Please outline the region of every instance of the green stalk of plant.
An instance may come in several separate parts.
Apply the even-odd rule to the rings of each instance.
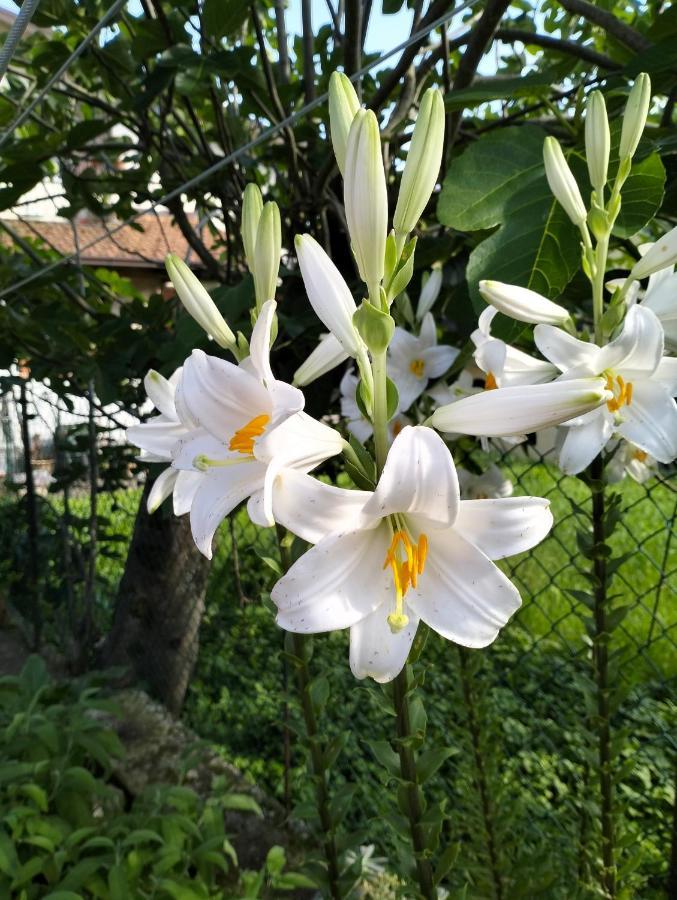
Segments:
[[[329,767],[342,748],[339,741],[336,747],[323,747],[318,726],[318,715],[327,699],[326,679],[313,680],[308,663],[312,652],[312,638],[288,631],[285,635],[285,647],[287,654],[295,669],[301,710],[305,727],[308,750],[308,766],[314,789],[317,817],[322,834],[322,846],[326,864],[327,888],[330,897],[337,900],[345,896],[340,879],[340,863],[335,831],[337,824],[337,812],[332,806],[329,788]],[[277,525],[277,533],[282,569],[286,572],[291,566],[291,557],[288,537],[284,529]]]

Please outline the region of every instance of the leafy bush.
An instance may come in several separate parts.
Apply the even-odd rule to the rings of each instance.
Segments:
[[[126,808],[126,797],[115,785],[112,768],[124,751],[114,731],[103,722],[101,712],[114,713],[114,707],[100,695],[101,678],[93,677],[69,683],[53,683],[42,660],[35,655],[28,660],[20,676],[0,678],[0,732],[5,753],[0,770],[0,896],[28,900],[77,900],[81,897],[126,900],[133,897],[190,900],[228,897],[265,897],[268,890],[277,891],[308,885],[308,880],[292,872],[284,872],[285,858],[282,848],[272,848],[261,873],[238,873],[236,854],[224,831],[224,810],[232,808],[262,814],[250,796],[228,793],[225,782],[216,778],[208,800],[182,785],[151,785]]]

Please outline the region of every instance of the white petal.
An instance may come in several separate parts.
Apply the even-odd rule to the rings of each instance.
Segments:
[[[280,464],[308,471],[327,459],[342,452],[342,438],[336,430],[314,419],[305,413],[301,412],[290,417],[255,442],[254,455],[259,459],[267,463],[274,459]]]
[[[566,309],[554,303],[535,291],[515,285],[489,280],[479,282],[479,289],[484,300],[506,315],[518,321],[530,324],[541,324],[561,325],[570,317]]]
[[[606,369],[619,370],[627,382],[638,378],[645,377],[654,372],[663,354],[664,339],[662,326],[653,312],[647,308],[635,305],[627,311],[621,335],[601,350],[600,357],[600,372]]]
[[[497,382],[501,382],[506,360],[507,350],[507,346],[503,341],[496,339],[489,339],[480,344],[475,351],[474,356],[475,361],[481,370],[488,375],[493,375]]]
[[[316,543],[331,532],[352,530],[360,526],[362,508],[372,494],[364,491],[343,489],[324,483],[308,475],[286,467],[278,473],[272,488],[272,503],[274,519],[292,532],[310,543]]]
[[[271,420],[266,429],[274,427],[288,417],[300,412],[304,408],[305,400],[303,393],[297,388],[283,381],[275,380],[268,383],[268,392],[272,403]]]
[[[451,453],[443,441],[432,429],[421,426],[408,426],[403,429],[395,439],[388,454],[384,468],[373,496],[365,505],[364,514],[383,517],[393,513],[412,514],[432,528],[446,528],[455,521],[459,504],[459,485]]]
[[[328,333],[321,338],[319,344],[311,353],[303,364],[297,369],[293,380],[295,385],[301,387],[309,384],[345,361],[349,356],[334,334]]]
[[[480,648],[491,644],[500,630],[520,605],[520,595],[516,588],[498,568],[479,550],[463,538],[454,528],[428,534],[429,547],[427,560],[416,589],[411,588],[406,596],[409,606],[432,628],[446,638],[467,647]]]
[[[175,516],[180,516],[188,512],[192,504],[195,493],[205,473],[186,470],[175,470],[178,474],[173,493],[173,508]]]
[[[441,266],[435,265],[432,270],[421,291],[417,307],[416,316],[420,321],[428,313],[438,298],[442,285],[443,275]]]
[[[399,633],[393,634],[387,622],[388,610],[385,605],[379,607],[361,621],[350,628],[350,667],[355,677],[359,679],[370,677],[379,683],[385,683],[394,679],[404,667],[417,630],[419,619],[405,604],[405,611],[409,618],[409,622]]]
[[[425,349],[421,355],[425,365],[424,374],[426,379],[438,377],[445,373],[452,365],[459,353],[460,352],[456,349],[446,345],[441,345]]]
[[[258,415],[272,415],[272,402],[268,392],[258,379],[243,368],[215,357],[208,356],[199,350],[194,350],[191,356],[185,363],[182,377],[177,392],[197,422],[220,440],[228,444],[236,431]]]
[[[127,440],[143,450],[167,461],[171,461],[172,453],[179,440],[186,436],[187,432],[183,425],[176,421],[171,421],[162,416],[156,416],[147,422],[129,427],[126,432]]]
[[[549,532],[553,523],[549,500],[535,497],[512,497],[503,499],[485,499],[461,501],[458,516],[454,525],[455,530],[492,560],[499,559],[525,551],[539,543]]]
[[[203,456],[210,460],[240,460],[242,455],[228,450],[225,445],[203,429],[199,429],[188,433],[175,446],[173,456],[173,464],[177,469],[186,470],[196,470],[195,461],[197,456]]]
[[[262,487],[266,470],[265,466],[255,461],[245,462],[224,468],[214,468],[205,472],[194,496],[190,511],[190,520],[193,538],[197,547],[209,560],[212,556],[212,539],[217,528],[223,519],[245,498]]]
[[[435,320],[429,311],[423,318],[419,332],[419,341],[421,349],[428,349],[437,345],[437,338]]]
[[[571,368],[582,366],[587,368],[592,374],[598,374],[601,370],[598,365],[598,358],[601,351],[600,347],[588,342],[581,341],[559,328],[549,325],[537,325],[534,330],[534,341],[541,354],[561,371],[564,372]]]
[[[599,406],[613,396],[604,388],[605,380],[598,378],[583,378],[540,384],[499,388],[465,398],[436,410],[432,417],[433,426],[442,431],[490,437],[516,436],[560,424]]]
[[[177,420],[174,398],[175,389],[173,385],[159,373],[154,370],[150,370],[144,378],[144,386],[148,397],[157,409],[166,417],[173,420]]]
[[[333,333],[342,345],[347,354],[356,358],[362,351],[364,345],[353,325],[353,316],[356,311],[356,304],[348,287],[339,271],[319,244],[309,235],[297,236],[295,243],[299,264],[309,300],[318,317],[329,331]]]
[[[662,385],[648,380],[641,380],[633,383],[632,404],[622,407],[621,414],[625,420],[616,428],[620,434],[662,463],[671,463],[677,456],[677,405]]]
[[[506,344],[506,357],[501,382],[503,387],[530,384],[537,384],[552,381],[558,374],[557,368],[547,361],[536,359],[514,347]]]
[[[363,444],[370,438],[373,432],[373,428],[370,422],[365,418],[360,416],[360,418],[351,419],[347,421],[346,426],[349,432]]]
[[[389,376],[397,388],[398,392],[398,410],[403,411],[408,410],[417,398],[421,395],[427,384],[428,379],[423,373],[420,377],[413,373],[409,367],[401,365],[397,362],[393,361],[389,366],[388,371]]]
[[[378,607],[393,602],[394,590],[390,570],[384,570],[383,565],[389,545],[389,532],[384,526],[373,529],[331,533],[300,557],[274,587],[271,596],[278,608],[277,622],[284,629],[302,633],[314,633],[346,628],[360,621]]]
[[[677,395],[677,358],[669,357],[664,357],[661,361],[651,377],[651,381],[660,382],[671,397]]]
[[[274,379],[270,364],[271,331],[277,305],[274,300],[268,300],[263,305],[253,329],[250,341],[250,357],[255,370],[261,380],[268,386]]]
[[[178,474],[177,470],[169,467],[161,472],[159,476],[155,479],[147,500],[147,509],[150,514],[154,513],[168,496],[172,493]]]
[[[401,327],[396,327],[390,344],[388,348],[389,357],[392,362],[403,368],[408,368],[413,360],[418,358],[423,349],[418,338]]]
[[[559,454],[559,465],[564,474],[577,474],[586,468],[605,446],[613,432],[613,422],[606,409],[599,409],[583,424],[568,427]]]

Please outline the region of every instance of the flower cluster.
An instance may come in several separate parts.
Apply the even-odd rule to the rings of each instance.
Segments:
[[[444,108],[440,92],[431,88],[422,98],[389,231],[388,199],[378,123],[373,112],[362,109],[348,78],[335,73],[330,82],[331,139],[344,183],[346,222],[361,286],[357,298],[323,248],[307,233],[295,237],[296,255],[309,301],[327,332],[288,385],[273,376],[269,353],[277,331],[275,294],[281,248],[279,211],[250,184],[243,198],[242,236],[257,293],[250,341],[234,334],[205,290],[182,262],[170,256],[167,270],[186,309],[235,361],[195,351],[169,380],[151,371],[144,384],[158,414],[128,432],[146,460],[168,464],[149,494],[150,509],[172,494],[176,514],[189,513],[196,546],[209,557],[217,525],[244,499],[251,521],[260,526],[280,525],[310,544],[271,591],[281,627],[303,634],[350,628],[350,665],[355,675],[389,682],[403,668],[420,621],[447,638],[470,648],[487,646],[520,605],[520,593],[493,561],[530,549],[546,536],[553,522],[547,499],[511,496],[513,487],[493,468],[483,476],[457,471],[447,442],[453,434],[519,442],[525,434],[559,425],[566,435],[559,454],[567,471],[579,471],[610,437],[619,434],[658,460],[674,455],[674,433],[665,423],[666,380],[675,370],[662,359],[663,331],[650,300],[660,308],[664,297],[655,283],[638,304],[634,295],[619,336],[603,347],[574,336],[570,313],[532,291],[488,281],[480,287],[489,305],[473,334],[474,366],[455,373],[455,381],[430,383],[453,370],[459,350],[440,343],[432,310],[442,285],[442,267],[435,265],[423,284],[416,312],[399,301],[413,278],[417,226],[437,180],[442,155]],[[305,414],[302,387],[339,365],[348,365],[341,383],[341,408],[352,436],[349,442],[334,428]],[[536,359],[492,336],[491,323],[496,310],[537,325],[534,339],[545,359]],[[334,486],[310,474],[324,461],[341,453],[355,489]],[[654,247],[642,258],[648,275]]]

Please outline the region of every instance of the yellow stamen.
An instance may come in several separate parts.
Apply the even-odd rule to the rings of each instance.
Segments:
[[[489,372],[486,377],[485,382],[485,390],[490,390],[497,389],[498,387],[496,379],[493,373]]]
[[[401,631],[408,623],[408,618],[403,611],[404,598],[410,586],[416,589],[418,578],[424,570],[428,544],[427,538],[423,533],[419,537],[418,544],[414,544],[406,531],[399,529],[394,533],[384,561],[383,569],[391,568],[396,597],[395,611],[388,615],[387,621],[393,633]]]
[[[648,455],[645,451],[638,449],[633,453],[633,458],[642,463],[647,459]]]
[[[254,447],[255,439],[261,436],[270,420],[270,416],[266,414],[262,414],[253,418],[244,426],[235,432],[229,444],[229,450],[241,453],[247,455],[251,455]]]
[[[607,407],[611,413],[617,413],[624,405],[630,405],[632,401],[633,387],[632,382],[626,382],[621,375],[616,375],[615,380],[612,374],[606,373],[606,389],[614,395],[611,399],[607,401]]]
[[[420,359],[414,359],[410,364],[410,371],[418,378],[422,378],[424,374],[425,366],[424,360]]]

